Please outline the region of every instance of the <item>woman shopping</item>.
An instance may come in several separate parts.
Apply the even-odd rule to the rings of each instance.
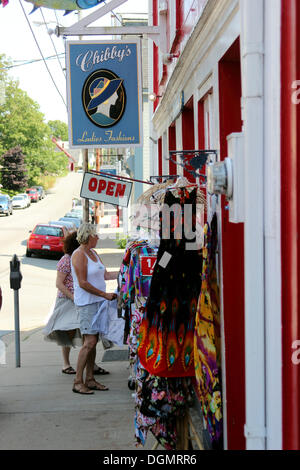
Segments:
[[[71,255],[79,246],[77,239],[77,232],[74,231],[64,239],[64,255],[57,264],[56,286],[58,291],[54,309],[52,314],[43,332],[45,336],[45,340],[55,342],[62,347],[63,364],[62,373],[67,374],[74,374],[76,373],[70,362],[70,351],[71,347],[82,346],[82,339],[80,331],[79,317],[74,302],[74,295],[73,280],[71,270]],[[94,374],[103,375],[109,373],[102,368],[94,364]]]
[[[76,376],[73,387],[73,392],[81,394],[94,394],[93,390],[104,391],[109,390],[106,386],[101,384],[94,379],[94,364],[96,356],[96,347],[98,340],[98,331],[92,329],[92,325],[93,319],[102,303],[105,299],[111,301],[118,296],[113,293],[106,293],[106,280],[117,279],[119,271],[108,272],[94,249],[98,241],[98,237],[95,224],[84,223],[78,228],[77,235],[77,239],[80,245],[74,252],[71,259],[71,266],[74,285],[74,301],[79,316],[80,326],[80,330],[83,337],[83,345],[78,356],[77,369]],[[85,381],[83,377],[84,370],[86,370]]]
[[[64,239],[64,255],[57,264],[57,269],[56,286],[58,289],[54,310],[43,332],[47,341],[53,341],[62,346],[63,364],[62,372],[66,374],[76,374],[70,363],[70,347],[83,344],[79,328],[79,318],[73,300],[73,281],[71,273],[71,256],[74,250],[78,248],[79,244],[77,240],[77,233],[73,232]]]

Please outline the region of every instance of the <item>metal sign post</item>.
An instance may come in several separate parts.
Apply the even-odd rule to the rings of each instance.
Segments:
[[[10,262],[10,286],[14,291],[14,306],[15,328],[15,340],[16,362],[16,367],[20,367],[20,337],[19,316],[19,294],[18,290],[20,289],[21,285],[22,275],[20,271],[20,262],[16,254],[15,254]]]

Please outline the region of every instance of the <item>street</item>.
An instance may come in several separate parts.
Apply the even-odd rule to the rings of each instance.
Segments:
[[[20,331],[29,330],[43,325],[55,300],[56,290],[55,284],[57,259],[38,258],[25,258],[26,246],[26,241],[29,235],[29,230],[33,229],[36,223],[47,223],[51,220],[57,220],[72,208],[72,196],[79,196],[83,174],[71,173],[64,178],[59,179],[55,187],[51,189],[46,197],[37,203],[33,203],[29,208],[22,210],[15,210],[13,216],[0,216],[0,283],[3,294],[3,304],[0,314],[0,332],[14,330],[14,291],[10,289],[9,273],[12,256],[16,253],[21,263],[21,271],[23,278],[19,292],[20,312]]]

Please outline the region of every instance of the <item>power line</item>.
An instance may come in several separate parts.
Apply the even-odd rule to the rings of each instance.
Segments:
[[[0,70],[6,70],[25,65],[29,65],[33,63],[42,61],[43,59],[34,59],[30,60],[26,60],[28,61],[20,60],[13,60],[12,62],[16,64],[5,67],[0,68]],[[45,57],[44,60],[48,60],[53,59],[58,57],[55,55]],[[65,54],[64,52],[57,54],[60,56],[65,56]],[[16,63],[19,62],[21,63]]]
[[[49,69],[46,61],[41,50],[35,35],[30,23],[28,19],[22,3],[21,0],[19,0],[20,5],[23,11],[25,17],[30,29],[36,44],[38,48],[45,65],[46,68],[53,83],[63,102],[67,109],[67,106],[63,97],[55,82],[55,81]]]
[[[54,42],[51,35],[49,35],[49,37],[52,43],[57,59],[60,67],[63,73],[63,74],[65,78],[65,72],[61,64]],[[48,33],[48,30],[44,15],[42,9],[40,9],[41,14],[47,31]]]

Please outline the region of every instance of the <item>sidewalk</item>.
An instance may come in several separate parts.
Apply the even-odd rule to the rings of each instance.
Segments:
[[[8,345],[6,353],[7,365],[0,367],[0,450],[136,450],[134,436],[134,400],[127,384],[129,374],[128,361],[100,362],[103,355],[102,342],[97,345],[97,364],[110,371],[110,375],[98,376],[96,378],[109,387],[109,392],[96,392],[90,396],[82,396],[72,392],[73,376],[61,374],[62,362],[60,348],[44,340],[41,329],[35,332],[22,334],[21,345],[21,368],[15,368],[15,347],[13,335],[2,338]],[[71,351],[71,362],[75,368],[79,348]],[[155,441],[150,433],[145,449],[151,449]],[[109,357],[109,353],[123,348],[115,347],[105,352],[105,356]],[[124,345],[125,355],[127,349]]]
[[[60,346],[43,340],[42,327],[34,330],[21,332],[21,367],[16,368],[14,334],[4,335],[1,339],[6,345],[6,365],[0,365],[0,450],[136,450],[134,434],[134,399],[127,383],[130,374],[127,357],[127,347],[117,347],[104,351],[100,341],[97,346],[97,364],[110,371],[109,375],[95,377],[110,388],[108,392],[96,392],[88,397],[71,392],[74,376],[62,374],[62,356]],[[99,250],[100,256],[109,270],[119,266],[122,253],[117,249],[114,241],[110,239],[103,239]],[[150,432],[145,447],[139,450],[150,450],[156,442]],[[71,350],[71,363],[75,369],[79,348]],[[112,291],[109,284],[106,291]]]

